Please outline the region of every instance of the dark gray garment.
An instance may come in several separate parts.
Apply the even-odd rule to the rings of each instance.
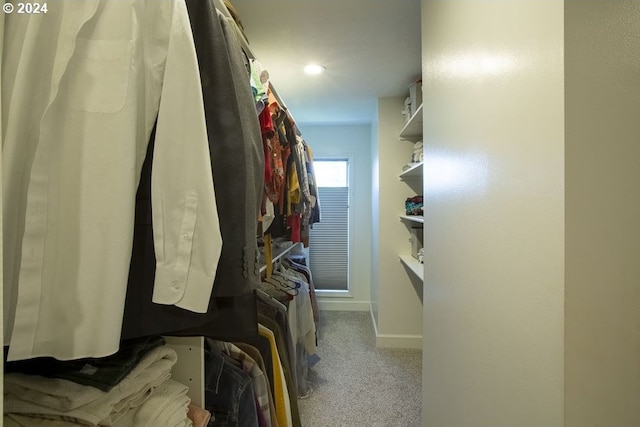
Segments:
[[[231,297],[218,297],[212,296],[206,313],[196,313],[171,305],[154,304],[152,298],[156,265],[152,226],[151,207],[151,176],[154,145],[154,134],[152,132],[137,192],[133,244],[121,337],[124,339],[156,334],[183,336],[197,336],[201,335],[227,341],[252,339],[258,335],[255,293],[251,292]]]
[[[212,0],[186,0],[191,22],[200,70],[214,184],[223,242],[223,246],[213,290],[215,296],[232,296],[256,289],[259,277],[256,255],[258,215],[264,190],[264,156],[261,133],[250,82],[247,61],[232,25],[216,10]]]
[[[152,166],[153,140],[152,136],[140,181],[136,205],[136,219],[133,248],[122,332],[122,338],[154,334],[179,335],[203,335],[227,341],[243,341],[257,335],[256,305],[253,290],[257,287],[259,276],[256,260],[257,244],[256,233],[258,216],[264,185],[264,157],[260,129],[249,80],[247,61],[233,29],[217,12],[210,0],[187,1],[200,70],[215,192],[223,245],[208,311],[204,314],[193,313],[174,306],[153,304],[151,298],[155,274],[155,254],[153,246],[150,194],[150,179]]]

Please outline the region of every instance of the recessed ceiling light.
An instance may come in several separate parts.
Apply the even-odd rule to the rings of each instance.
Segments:
[[[316,64],[309,64],[304,67],[304,72],[307,74],[313,75],[317,75],[323,73],[326,69],[324,66]]]

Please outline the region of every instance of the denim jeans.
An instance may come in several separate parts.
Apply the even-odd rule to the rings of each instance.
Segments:
[[[253,385],[250,376],[235,364],[235,361],[227,356],[212,350],[208,350],[206,355],[205,370],[205,408],[211,412],[212,417],[208,425],[212,427],[258,427],[257,410],[255,404]]]

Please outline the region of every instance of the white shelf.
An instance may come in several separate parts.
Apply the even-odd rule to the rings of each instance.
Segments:
[[[422,138],[423,129],[422,128],[423,121],[422,116],[423,108],[422,103],[413,115],[406,124],[401,131],[399,135],[401,139],[409,141],[416,142]]]
[[[422,140],[423,136],[423,105],[420,105],[401,130],[399,134],[400,139],[414,143]],[[422,194],[423,185],[422,180],[424,169],[424,162],[414,164],[400,173],[398,177],[419,194]],[[424,283],[424,265],[415,258],[409,254],[399,254],[399,258],[402,264],[409,270],[411,278],[415,277]],[[408,228],[415,229],[419,229],[424,223],[424,216],[410,215],[403,214],[399,216]]]
[[[420,280],[424,280],[424,264],[420,263],[417,259],[409,255],[401,254],[403,255],[399,255],[400,260],[403,264],[409,268],[411,272],[417,276]]]
[[[400,179],[415,178],[417,178],[422,177],[423,173],[423,167],[424,163],[420,162],[409,168],[405,170],[401,173],[399,175]]]
[[[400,219],[408,221],[423,224],[424,222],[424,216],[400,215]]]

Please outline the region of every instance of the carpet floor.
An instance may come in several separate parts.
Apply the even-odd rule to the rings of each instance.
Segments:
[[[375,337],[370,314],[366,312],[348,312],[322,311],[318,335],[318,355],[320,359],[309,371],[308,380],[313,390],[308,397],[299,400],[300,413],[303,427],[419,427],[421,423],[422,394],[421,389],[421,370],[422,350],[398,349],[383,349],[375,347]]]

